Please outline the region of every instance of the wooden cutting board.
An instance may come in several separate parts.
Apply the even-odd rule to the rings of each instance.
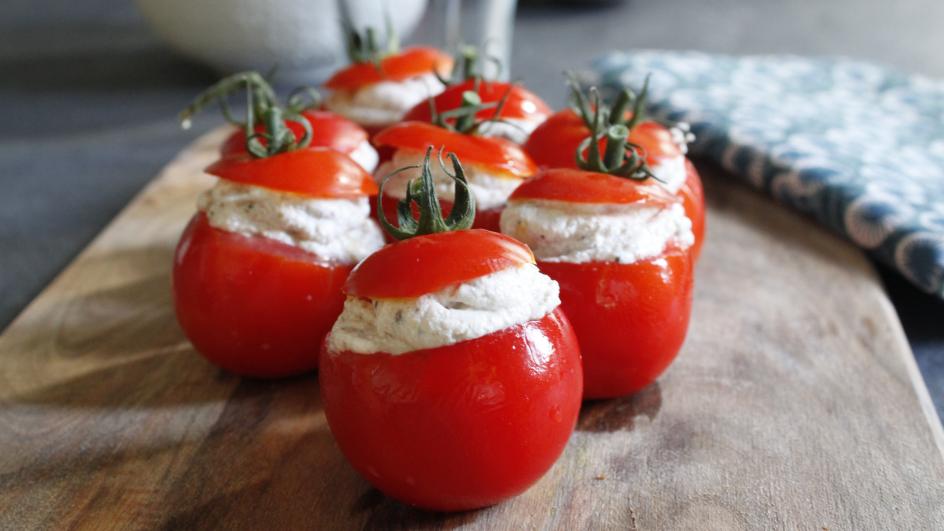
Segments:
[[[694,314],[688,340],[677,362],[660,381],[634,398],[586,403],[569,447],[554,468],[525,494],[489,509],[450,515],[422,512],[396,503],[371,488],[343,460],[326,426],[315,375],[274,382],[244,380],[218,371],[194,354],[173,320],[169,275],[175,241],[194,210],[195,194],[212,183],[202,172],[222,136],[216,131],[181,153],[0,336],[0,529],[53,528],[314,528],[391,527],[503,529],[760,529],[944,529],[944,437],[899,324],[874,272],[858,251],[806,221],[708,169],[709,234],[697,275]]]

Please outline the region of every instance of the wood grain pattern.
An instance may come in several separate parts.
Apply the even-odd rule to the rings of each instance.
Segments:
[[[944,437],[893,311],[869,265],[856,250],[766,200],[709,172],[709,238],[698,271],[693,327],[679,360],[661,381],[634,398],[587,403],[566,454],[540,482],[522,496],[485,510],[449,515],[417,511],[385,498],[354,473],[336,449],[322,414],[317,383],[312,375],[279,382],[246,381],[217,371],[193,353],[173,320],[168,279],[174,242],[193,211],[195,194],[211,182],[200,174],[220,137],[217,131],[183,152],[0,336],[0,528],[230,528],[448,528],[467,526],[478,529],[768,529],[944,529]]]

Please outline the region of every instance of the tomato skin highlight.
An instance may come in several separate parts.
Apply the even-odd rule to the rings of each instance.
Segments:
[[[672,363],[683,343],[690,318],[693,280],[691,255],[688,250],[669,249],[662,256],[629,264],[608,262],[572,263],[538,261],[538,268],[560,284],[561,307],[573,324],[581,349],[584,372],[584,398],[607,398],[627,395],[639,391],[654,381]]]
[[[273,379],[316,369],[320,344],[342,310],[344,298],[341,290],[352,265],[320,263],[314,255],[282,243],[260,237],[249,237],[211,227],[204,213],[198,212],[186,228],[176,249],[173,273],[174,304],[179,324],[197,351],[209,361],[234,374]]]
[[[309,148],[329,148],[345,154],[349,154],[356,150],[362,143],[368,140],[368,135],[367,131],[354,122],[338,114],[320,110],[307,110],[300,113],[311,124],[312,132]],[[227,137],[221,148],[221,158],[247,154],[245,132],[241,129],[236,129]],[[302,138],[304,134],[303,128],[294,121],[285,121],[286,125],[295,135],[296,139]],[[261,124],[255,127],[255,132],[262,132],[266,129]]]
[[[551,114],[551,110],[543,100],[535,94],[521,86],[512,83],[482,80],[478,84],[478,90],[476,91],[475,80],[467,80],[461,83],[449,86],[441,93],[433,98],[438,114],[461,106],[463,93],[467,91],[477,92],[483,104],[497,103],[508,93],[500,118],[524,120],[542,120]],[[404,116],[403,121],[432,122],[432,117],[429,101],[425,100],[415,106]],[[495,116],[497,108],[481,109],[475,116],[480,119],[489,119]]]
[[[534,258],[529,248],[517,240],[499,233],[480,229],[472,229],[437,233],[415,237],[387,245],[365,259],[354,268],[347,280],[344,290],[347,295],[374,299],[393,298],[413,298],[511,267],[534,262]]]
[[[579,352],[570,324],[559,308],[543,318],[457,344],[398,355],[323,351],[319,376],[327,422],[341,450],[356,470],[385,494],[409,504],[433,510],[454,511],[488,506],[524,491],[548,471],[563,450],[575,425],[580,408],[582,374]]]
[[[423,153],[429,146],[438,151],[442,147],[445,151],[455,153],[464,164],[473,164],[482,166],[494,173],[503,173],[512,178],[522,178],[532,176],[537,170],[537,166],[523,149],[513,142],[502,138],[475,136],[452,131],[427,123],[413,121],[395,124],[378,133],[372,140],[377,147],[391,147]]]
[[[358,63],[352,64],[338,71],[325,82],[325,87],[332,90],[354,91],[366,86],[384,81],[402,81],[417,76],[437,71],[444,75],[448,74],[453,62],[451,57],[437,49],[430,47],[417,46],[407,48],[397,54],[391,55],[381,60],[379,69],[374,63]]]

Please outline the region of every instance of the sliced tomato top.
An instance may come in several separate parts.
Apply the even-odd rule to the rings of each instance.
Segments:
[[[448,152],[454,152],[461,162],[486,167],[493,171],[517,178],[523,178],[534,174],[537,170],[537,166],[523,149],[513,142],[502,138],[474,136],[452,131],[427,123],[413,121],[398,123],[381,131],[373,139],[375,146],[388,146],[393,148],[414,150],[423,153],[430,145],[437,151],[441,146]]]
[[[506,235],[482,229],[471,229],[419,236],[387,245],[358,264],[348,278],[344,291],[351,296],[376,299],[405,298],[414,298],[430,293],[511,267],[535,262],[534,256],[526,245]]]
[[[257,186],[317,198],[335,198],[340,199],[376,195],[378,190],[373,178],[359,165],[346,155],[329,148],[309,148],[257,159],[245,154],[222,158],[206,168],[206,172],[232,182]]]
[[[539,166],[550,168],[577,168],[576,157],[576,151],[581,141],[589,136],[590,132],[578,115],[572,109],[565,109],[553,114],[533,131],[524,145],[526,151]]]
[[[590,131],[579,116],[571,109],[565,109],[554,114],[534,130],[524,145],[525,149],[537,164],[543,167],[577,168],[576,151],[581,142],[590,135]],[[627,140],[641,146],[646,154],[646,159],[649,164],[657,164],[661,159],[683,155],[678,146],[672,141],[671,134],[667,128],[654,121],[645,121],[634,127]],[[606,138],[599,141],[601,152],[605,150]]]
[[[641,182],[601,173],[565,168],[555,168],[542,171],[534,178],[525,182],[510,195],[509,201],[519,200],[538,199],[580,203],[607,203],[626,204],[644,202],[657,206],[667,206],[679,200],[653,181]]]
[[[551,114],[551,110],[544,101],[535,94],[517,84],[481,80],[479,84],[478,93],[483,103],[498,103],[507,92],[508,96],[499,117],[508,119],[529,120],[543,119]],[[475,80],[469,80],[449,87],[433,98],[437,112],[441,113],[447,111],[455,109],[461,106],[463,93],[475,89]],[[430,122],[432,118],[429,102],[425,100],[415,106],[404,116],[404,121],[415,121]],[[475,116],[481,119],[488,119],[494,117],[496,112],[496,108],[487,108],[478,112]]]
[[[342,116],[332,112],[317,110],[303,111],[302,116],[308,120],[312,128],[312,135],[309,147],[326,147],[348,154],[352,152],[368,139],[368,134],[361,126]],[[247,153],[245,133],[242,129],[238,129],[228,136],[221,149],[221,156],[225,157],[235,155]],[[285,121],[288,128],[299,138],[303,136],[303,129],[297,122]],[[264,132],[264,127],[260,125],[255,128],[256,132]]]
[[[356,90],[362,87],[384,81],[400,81],[417,76],[436,71],[444,75],[449,73],[453,62],[451,57],[435,48],[418,46],[407,48],[398,53],[382,59],[379,66],[372,63],[355,63],[338,71],[326,81],[325,87],[332,90]]]

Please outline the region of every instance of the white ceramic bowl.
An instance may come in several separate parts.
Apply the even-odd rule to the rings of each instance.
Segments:
[[[346,60],[338,6],[338,1],[347,1],[353,19],[358,26],[369,24],[383,29],[384,0],[136,0],[138,6],[157,34],[179,52],[210,65],[224,73],[250,69],[266,72],[275,65],[278,69],[277,79],[281,82],[303,83],[320,83],[336,68]],[[393,24],[400,35],[408,35],[421,19],[428,0],[389,0],[389,10]]]

